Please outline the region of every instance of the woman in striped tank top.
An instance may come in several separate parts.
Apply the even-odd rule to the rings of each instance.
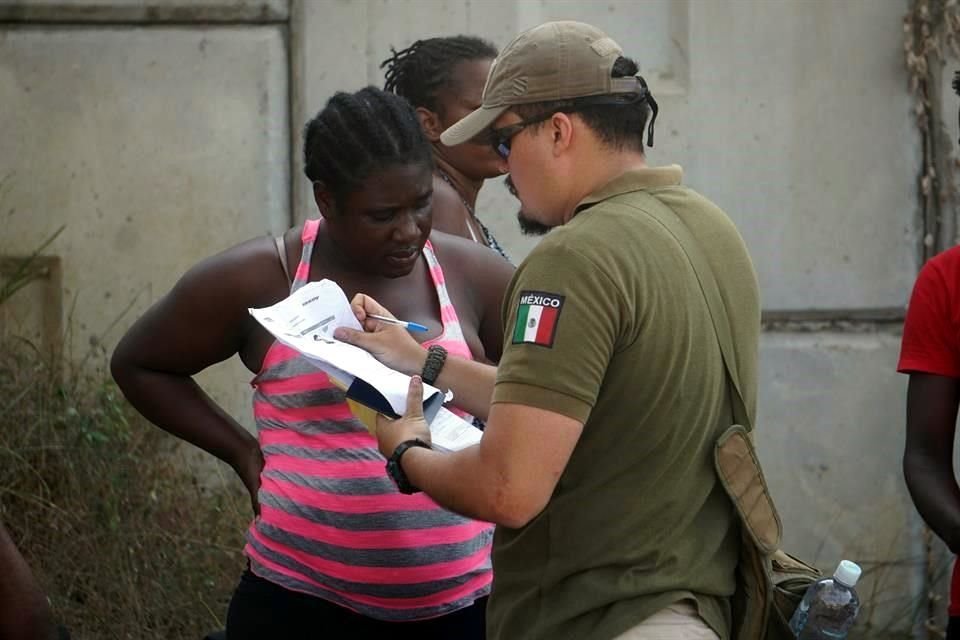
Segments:
[[[491,361],[498,360],[502,336],[500,304],[513,267],[482,245],[431,230],[432,152],[409,105],[401,98],[370,87],[355,94],[337,93],[305,130],[305,168],[322,218],[286,232],[280,241],[261,237],[223,252],[191,269],[170,292],[139,319],[119,343],[112,362],[113,375],[132,404],[155,424],[230,463],[247,487],[257,515],[248,532],[245,550],[249,563],[229,607],[227,629],[229,640],[288,638],[356,638],[381,633],[388,637],[482,639],[484,632],[483,606],[491,584],[489,553],[492,526],[449,513],[421,494],[401,495],[386,474],[376,441],[350,413],[341,391],[299,354],[277,343],[247,314],[247,308],[272,305],[307,282],[327,278],[338,282],[349,297],[362,290],[376,296],[402,317],[428,326],[423,345],[440,344],[451,353]],[[254,374],[254,412],[259,438],[254,438],[209,399],[191,376],[235,353]]]

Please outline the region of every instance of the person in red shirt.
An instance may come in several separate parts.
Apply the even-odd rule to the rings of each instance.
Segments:
[[[928,261],[920,271],[912,292],[905,322],[898,371],[909,375],[906,424],[906,442],[903,463],[904,476],[915,506],[926,523],[954,554],[960,553],[960,488],[954,475],[953,456],[958,408],[960,404],[960,245],[941,253]],[[960,563],[955,563],[951,583],[947,640],[960,640]]]

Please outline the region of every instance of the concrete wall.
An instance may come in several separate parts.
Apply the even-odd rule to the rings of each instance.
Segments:
[[[925,607],[923,568],[925,558],[921,532],[922,524],[905,492],[900,469],[903,441],[901,424],[905,403],[905,380],[893,371],[899,349],[899,335],[862,326],[855,332],[818,331],[810,332],[772,331],[764,335],[761,353],[761,376],[757,445],[771,491],[781,511],[785,529],[783,548],[831,572],[840,558],[860,562],[865,574],[858,589],[868,605],[861,623],[872,622],[878,629],[909,627],[915,613]]]
[[[874,599],[875,624],[910,626],[908,611],[924,595],[921,526],[905,494],[900,471],[905,380],[894,374],[900,320],[918,264],[917,141],[902,59],[902,23],[906,1],[827,0],[610,0],[600,3],[565,0],[360,0],[241,2],[217,1],[1,2],[0,37],[0,176],[13,171],[11,194],[3,199],[0,251],[23,251],[64,222],[68,228],[54,249],[62,257],[66,296],[78,298],[71,324],[80,351],[134,299],[134,307],[102,341],[108,348],[121,329],[195,260],[236,242],[315,214],[301,169],[299,130],[335,91],[383,84],[379,61],[418,38],[465,32],[505,45],[518,31],[553,18],[582,19],[606,29],[639,63],[661,105],[652,163],[682,163],[688,182],[729,211],[748,242],[760,276],[768,329],[763,340],[758,445],[785,522],[787,548],[829,570],[842,556],[861,561],[869,573],[863,588]],[[478,211],[517,260],[535,243],[519,234],[513,219],[516,205],[499,183],[483,190]],[[241,370],[236,365],[207,378],[234,415],[248,415]]]
[[[81,358],[91,347],[111,349],[123,328],[170,288],[180,274],[201,259],[248,238],[285,229],[289,221],[289,142],[288,67],[283,23],[168,24],[161,22],[103,24],[107,17],[133,20],[143,3],[119,3],[113,15],[102,4],[93,17],[98,23],[19,23],[0,25],[0,176],[6,175],[0,253],[22,253],[36,246],[62,224],[66,228],[51,249],[62,257],[64,295],[72,353]],[[248,414],[247,388],[236,381],[249,377],[235,361],[202,376],[214,395],[240,417]],[[47,18],[52,10],[43,3],[31,8]],[[82,14],[64,11],[66,21]],[[79,12],[82,2],[68,9]]]

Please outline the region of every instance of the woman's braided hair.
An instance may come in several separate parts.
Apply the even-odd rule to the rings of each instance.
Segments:
[[[345,196],[354,191],[375,171],[394,165],[421,163],[432,169],[433,163],[431,147],[410,104],[403,98],[372,86],[353,93],[337,92],[327,103],[324,109],[308,122],[304,131],[304,173],[313,182],[321,182],[331,191],[338,202],[342,203]]]
[[[492,44],[478,37],[460,35],[450,37],[439,37],[416,41],[410,46],[400,51],[391,48],[392,56],[381,63],[380,68],[386,68],[384,90],[397,94],[405,98],[415,107],[423,107],[438,113],[437,93],[451,85],[454,79],[453,70],[461,62],[496,58],[498,51]]]

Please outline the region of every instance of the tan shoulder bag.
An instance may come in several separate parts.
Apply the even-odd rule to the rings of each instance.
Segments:
[[[741,522],[741,552],[737,570],[737,590],[732,599],[733,640],[794,640],[787,624],[808,586],[822,576],[818,570],[780,550],[782,523],[768,490],[752,440],[753,426],[742,395],[728,315],[714,274],[701,248],[684,223],[671,209],[648,193],[650,206],[643,209],[662,224],[681,245],[695,272],[708,307],[730,384],[735,424],[725,431],[715,445],[715,467],[722,484],[732,501]]]

